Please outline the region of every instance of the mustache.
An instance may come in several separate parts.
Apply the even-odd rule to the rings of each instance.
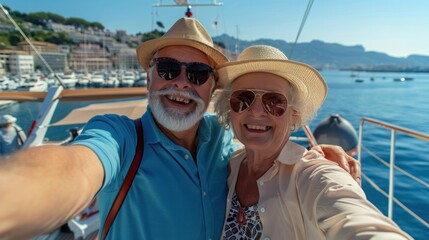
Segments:
[[[194,91],[190,89],[188,90],[179,90],[175,88],[171,87],[166,88],[152,93],[153,95],[154,96],[158,96],[156,97],[167,95],[178,95],[178,96],[190,99],[196,102],[198,102],[202,101],[202,100],[198,94]]]

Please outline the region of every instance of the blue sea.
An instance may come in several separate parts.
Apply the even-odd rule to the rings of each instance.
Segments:
[[[424,133],[429,135],[429,73],[384,73],[354,72],[357,76],[351,77],[352,72],[346,71],[325,70],[321,71],[328,85],[328,96],[324,104],[309,127],[313,130],[319,122],[333,114],[340,114],[350,122],[358,132],[360,118],[365,117],[372,118]],[[429,142],[413,139],[403,134],[397,133],[395,159],[396,165],[425,181],[429,183]],[[413,181],[400,172],[395,171],[395,179],[394,194],[399,200],[425,221],[429,223],[429,189],[421,184]],[[364,124],[364,131],[363,144],[384,160],[389,161],[390,153],[390,140],[391,132],[383,128],[375,127],[369,124]],[[393,213],[393,219],[400,227],[416,239],[428,239],[429,228],[417,221],[395,203]],[[37,116],[41,103],[19,103],[0,110],[0,114],[10,113],[18,118],[18,124],[26,130],[30,128],[31,123]],[[384,191],[388,192],[388,183],[389,169],[367,154],[363,153],[362,162],[363,172],[379,185]],[[387,199],[372,188],[365,180],[363,186],[368,198],[387,216]],[[73,108],[85,106],[95,102],[60,103],[58,109],[53,118],[53,122],[65,117]],[[62,140],[68,136],[68,129],[75,126],[54,127],[48,130],[47,136],[48,140]],[[412,77],[412,81],[397,82],[392,79],[402,77]],[[359,78],[364,82],[358,83],[354,81]],[[303,135],[303,131],[297,133]]]

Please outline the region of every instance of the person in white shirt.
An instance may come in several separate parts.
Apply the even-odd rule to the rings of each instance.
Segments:
[[[229,164],[230,174],[228,180],[229,187],[223,235],[223,239],[298,239],[412,239],[367,200],[365,194],[359,185],[348,173],[316,151],[307,149],[289,140],[290,134],[308,122],[325,100],[327,93],[327,86],[322,76],[313,68],[305,64],[290,60],[279,50],[273,47],[261,45],[248,47],[239,56],[237,60],[221,65],[218,70],[220,82],[226,86],[216,102],[215,107],[219,122],[226,128],[232,127],[236,138],[245,146],[232,154]]]
[[[0,116],[0,155],[3,156],[9,155],[14,152],[18,150],[24,143],[26,139],[26,136],[21,127],[16,124],[17,119],[11,115],[7,114]]]

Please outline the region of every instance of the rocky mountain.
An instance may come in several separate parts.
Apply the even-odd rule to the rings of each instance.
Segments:
[[[397,70],[404,71],[429,71],[429,56],[417,55],[411,55],[405,58],[396,57],[390,56],[384,53],[372,51],[366,51],[363,46],[359,45],[353,46],[347,46],[335,43],[328,43],[317,40],[305,43],[298,43],[295,47],[294,51],[292,52],[293,43],[289,43],[283,40],[261,39],[250,41],[237,40],[236,38],[225,34],[212,38],[217,42],[222,42],[228,50],[235,52],[237,47],[239,51],[249,46],[259,44],[269,45],[280,49],[287,55],[289,59],[305,62],[317,68],[328,68],[377,71]]]

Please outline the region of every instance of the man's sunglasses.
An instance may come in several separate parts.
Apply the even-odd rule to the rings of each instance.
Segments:
[[[197,85],[201,85],[205,83],[209,78],[213,70],[209,65],[203,63],[197,62],[192,62],[188,63],[182,62],[172,58],[162,57],[160,58],[156,58],[151,61],[150,67],[156,65],[157,72],[159,76],[163,79],[168,81],[177,78],[181,73],[182,65],[186,66],[186,75],[188,80],[193,84]]]
[[[258,90],[254,89],[250,90],[246,89],[244,90],[237,90],[232,93],[230,99],[230,103],[231,109],[235,112],[240,113],[251,107],[250,106],[254,103],[257,96],[260,97],[265,111],[274,116],[279,117],[283,115],[287,109],[288,103],[286,96],[280,93],[272,92],[264,90]]]

